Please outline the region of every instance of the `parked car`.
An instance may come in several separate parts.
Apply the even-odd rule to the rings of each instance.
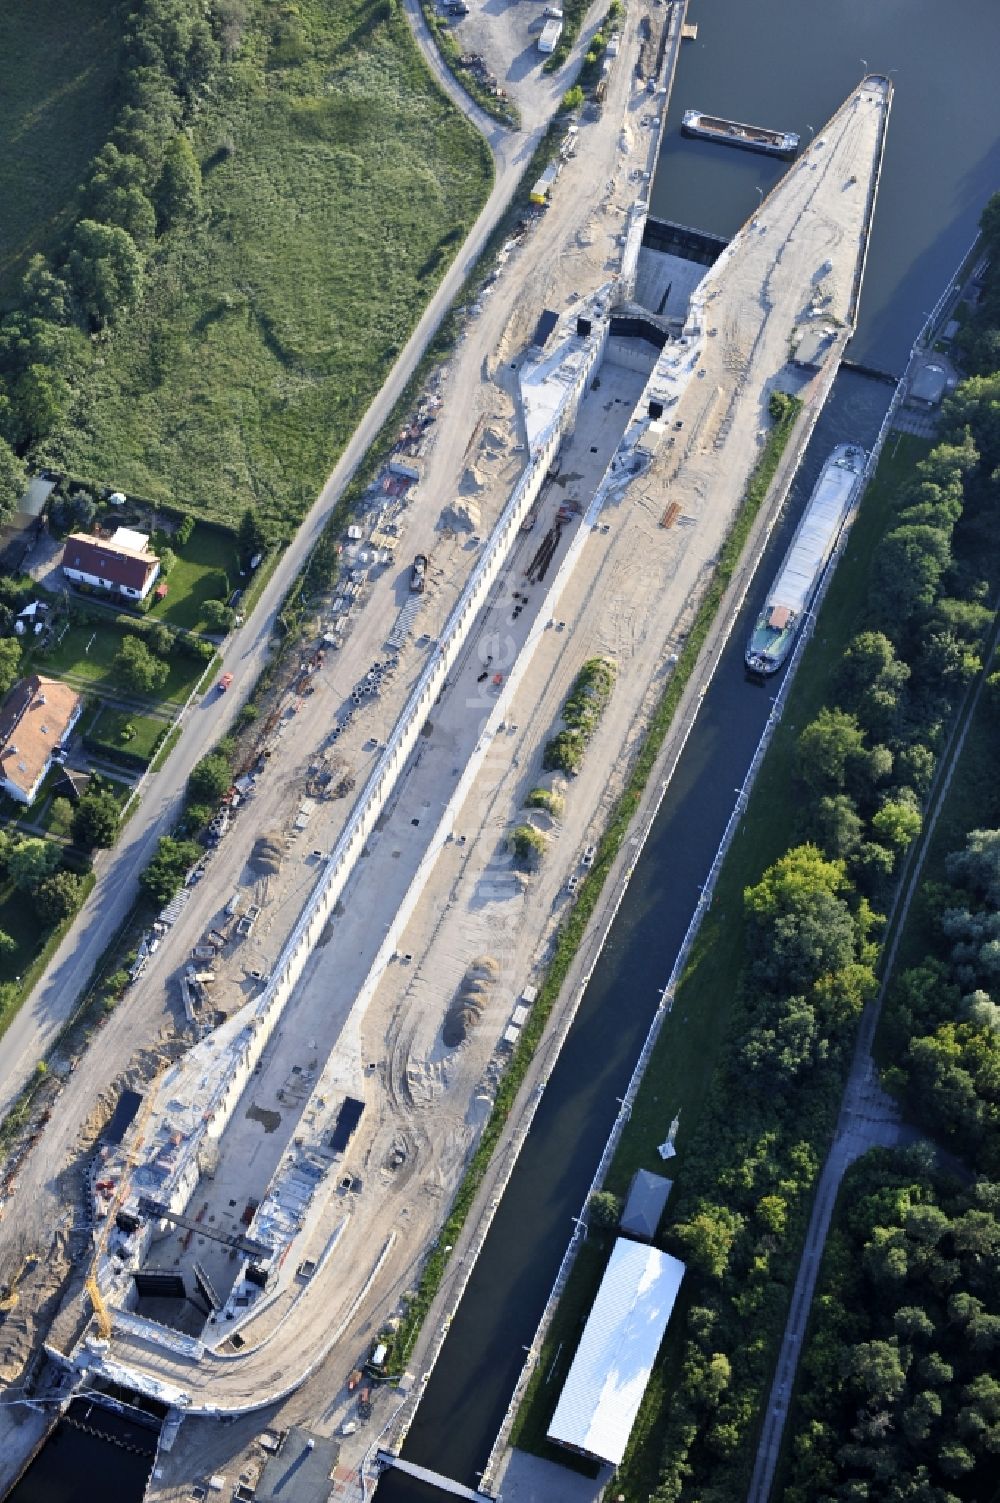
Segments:
[[[593,866],[597,851],[597,847],[593,844],[589,844],[584,851],[581,859],[581,863],[584,867],[589,869]]]
[[[422,554],[417,554],[412,565],[410,579],[410,589],[414,592],[423,592],[426,583],[427,557]]]

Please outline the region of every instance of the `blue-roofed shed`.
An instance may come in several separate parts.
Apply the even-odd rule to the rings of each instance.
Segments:
[[[620,1230],[623,1234],[646,1241],[652,1240],[672,1189],[672,1181],[641,1168],[634,1176],[620,1222]]]

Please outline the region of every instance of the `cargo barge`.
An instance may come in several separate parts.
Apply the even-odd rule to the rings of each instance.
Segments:
[[[779,131],[725,119],[693,110],[684,112],[682,123],[682,134],[689,137],[718,142],[765,154],[789,159],[794,157],[799,148],[800,138],[796,133]]]
[[[746,670],[753,678],[767,677],[777,672],[785,661],[855,499],[864,474],[867,458],[865,451],[853,445],[839,445],[827,460],[762,610],[751,633],[745,653]]]

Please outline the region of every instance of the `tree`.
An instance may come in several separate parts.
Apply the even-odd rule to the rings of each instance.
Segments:
[[[4,438],[0,438],[0,523],[17,509],[27,485],[27,473],[24,465]]]
[[[922,818],[919,810],[906,802],[890,800],[872,817],[872,831],[877,841],[898,853],[903,853],[919,834],[922,827]]]
[[[31,316],[54,323],[65,323],[69,318],[69,290],[65,282],[51,271],[44,256],[38,253],[29,260],[21,285],[21,307]]]
[[[855,704],[868,689],[877,688],[898,692],[904,688],[910,676],[910,668],[897,657],[893,643],[883,632],[867,631],[856,636],[845,650],[837,671],[836,678],[838,689],[850,703]]]
[[[179,840],[169,836],[160,837],[156,853],[140,878],[140,882],[154,902],[160,905],[166,904],[182,886],[188,869],[201,857],[202,849],[196,842]]]
[[[611,1192],[602,1190],[592,1194],[588,1203],[588,1216],[591,1225],[603,1231],[615,1230],[619,1223],[622,1207],[620,1199]]]
[[[213,632],[228,632],[233,626],[235,619],[235,612],[221,600],[209,599],[204,602],[202,609],[202,614],[206,627]]]
[[[119,830],[120,814],[118,803],[110,789],[90,789],[78,802],[72,821],[72,831],[75,842],[83,848],[109,848],[114,844]]]
[[[85,490],[76,490],[69,496],[57,496],[50,505],[49,512],[50,520],[57,529],[63,532],[84,531],[88,530],[96,514],[96,505],[92,496]]]
[[[101,328],[132,307],[140,295],[143,277],[143,258],[130,234],[119,226],[83,219],[77,223],[72,239],[68,267],[75,293],[86,316],[95,327]]]
[[[177,563],[177,555],[171,548],[162,548],[158,554],[160,565],[160,573],[164,578],[168,576]]]
[[[73,805],[67,797],[55,797],[52,802],[49,812],[49,829],[53,834],[64,837],[68,836],[74,813]]]
[[[672,1232],[684,1250],[693,1269],[705,1276],[718,1280],[724,1275],[736,1237],[742,1226],[742,1219],[727,1207],[703,1202],[699,1210],[688,1221],[675,1225]]]
[[[247,507],[241,517],[238,532],[239,551],[246,561],[267,549],[267,538],[256,511],[253,507]]]
[[[198,762],[189,777],[187,792],[189,800],[208,805],[216,804],[232,783],[232,769],[228,758],[217,752],[209,754]]]
[[[16,638],[0,638],[0,698],[4,697],[14,685],[20,676],[20,667],[22,652],[21,646]]]
[[[892,1401],[899,1397],[905,1386],[905,1375],[897,1342],[893,1339],[863,1342],[853,1347],[847,1354],[845,1361],[845,1373],[866,1395],[870,1402]]]
[[[180,225],[190,225],[200,211],[202,182],[201,169],[188,138],[179,133],[167,148],[154,195],[158,220],[161,231]]]
[[[169,673],[169,665],[157,658],[139,637],[125,636],[115,659],[115,666],[126,688],[137,694],[152,696],[164,685]]]
[[[745,890],[744,903],[748,921],[748,946],[753,960],[752,975],[771,988],[797,992],[813,984],[822,974],[848,966],[855,958],[855,927],[849,908],[840,894],[848,885],[842,861],[827,861],[815,846],[805,845],[788,851],[764,873],[759,883]]]
[[[809,830],[825,853],[836,858],[846,858],[860,843],[864,830],[864,825],[851,798],[845,793],[825,796],[808,806]]]
[[[150,627],[146,635],[147,644],[156,655],[162,659],[168,659],[173,652],[176,642],[176,634],[174,630],[163,622],[157,622]]]
[[[937,596],[942,575],[952,562],[950,529],[911,524],[898,527],[887,533],[875,552],[872,576],[871,599],[873,608],[889,629],[903,630],[916,613],[924,613],[932,607]]]
[[[843,790],[850,765],[864,760],[866,749],[864,734],[855,716],[839,709],[824,708],[799,736],[796,752],[796,772],[800,780],[815,793],[839,792]]]
[[[1000,830],[978,828],[969,832],[963,850],[947,856],[946,869],[949,879],[964,886],[975,896],[981,898],[993,908],[1000,908]]]
[[[66,408],[70,395],[70,385],[60,371],[38,362],[26,367],[11,383],[12,406],[17,415],[16,438],[20,445],[25,446],[37,442],[46,436],[58,422]]]
[[[58,866],[60,858],[59,848],[54,843],[34,837],[26,837],[16,842],[12,847],[7,859],[7,872],[14,885],[21,890],[34,891]]]
[[[53,927],[62,922],[75,912],[80,903],[83,887],[83,878],[67,870],[61,870],[48,877],[40,883],[34,895],[36,909],[45,923]]]
[[[14,952],[18,948],[17,943],[10,934],[3,930],[0,930],[0,955],[8,955]]]

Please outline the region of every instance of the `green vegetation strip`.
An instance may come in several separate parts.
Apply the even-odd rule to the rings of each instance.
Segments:
[[[713,580],[700,606],[669,683],[652,718],[640,752],[602,838],[595,863],[581,887],[579,898],[557,934],[554,954],[509,1065],[501,1079],[489,1119],[458,1190],[447,1219],[425,1263],[418,1286],[396,1331],[391,1336],[387,1370],[402,1371],[413,1349],[425,1317],[442,1280],[452,1250],[463,1227],[543,1033],[578,950],[671,725],[680,700],[771,483],[802,404],[787,397],[749,482],[741,506],[723,545]]]
[[[549,740],[543,751],[543,768],[548,771],[560,771],[571,777],[580,771],[586,748],[598,726],[611,696],[617,672],[616,664],[609,658],[595,658],[584,664],[574,681],[561,713],[566,727]]]

